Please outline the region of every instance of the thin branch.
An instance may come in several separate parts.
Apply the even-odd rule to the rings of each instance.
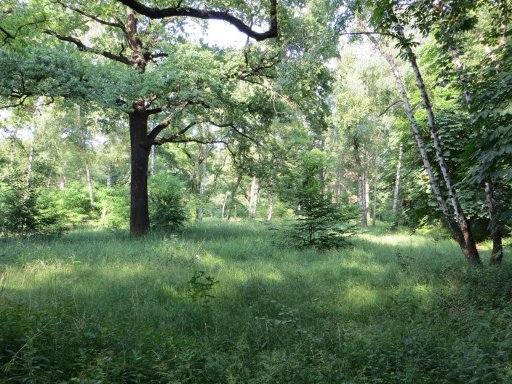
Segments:
[[[163,108],[162,108],[158,107],[160,108],[146,109],[146,113],[149,117],[149,115],[157,114],[163,112]]]
[[[203,19],[213,19],[227,21],[241,32],[254,39],[260,41],[278,36],[277,5],[277,0],[270,0],[270,26],[268,30],[264,32],[255,32],[250,26],[246,24],[240,19],[232,15],[226,11],[219,11],[187,7],[179,5],[175,7],[163,8],[157,8],[149,7],[135,0],[117,0],[135,11],[152,19],[161,19],[171,17],[189,17]]]
[[[378,116],[378,117],[382,117],[384,115],[392,108],[398,104],[400,104],[404,101],[400,100],[397,100],[391,104],[382,111]]]
[[[174,140],[171,142],[176,143],[187,143],[192,142],[202,144],[222,144],[229,145],[228,141],[224,140],[217,139],[215,140],[202,139],[190,138],[183,138],[185,139],[178,140]],[[159,145],[161,144],[156,144]]]
[[[132,65],[131,61],[126,57],[121,55],[117,55],[107,51],[103,51],[90,47],[86,46],[82,41],[74,37],[70,36],[62,35],[50,30],[43,30],[44,33],[55,37],[60,40],[72,43],[81,51],[88,52],[103,56],[109,59],[120,62],[127,65]]]
[[[66,4],[59,0],[54,0],[63,7],[71,10],[82,15],[99,23],[103,25],[109,26],[121,29],[124,32],[126,32],[126,28],[125,28],[124,24],[117,20],[117,22],[111,22],[101,19],[98,17],[94,15],[85,12],[78,8],[76,8]]]
[[[209,121],[207,122],[217,127],[222,128],[228,127],[232,129],[238,134],[244,137],[258,145],[260,144],[253,138],[245,133],[241,131],[232,123],[227,123],[219,124],[212,121]]]
[[[162,138],[157,140],[156,138],[161,131],[169,125],[172,120],[172,116],[171,115],[153,129],[148,137],[150,144],[156,145],[160,145],[167,142],[180,142],[176,140],[188,131],[189,129],[197,124],[197,122],[193,122],[189,124],[180,130],[176,132],[172,135],[166,138]]]
[[[22,106],[30,95],[23,95],[19,97],[17,97],[21,100],[17,103],[8,105],[0,105],[0,109],[16,108],[17,107]]]
[[[35,20],[35,21],[24,24],[18,26],[15,33],[14,34],[10,33],[2,27],[0,25],[0,30],[6,35],[3,41],[4,44],[8,39],[10,39],[14,40],[23,28],[43,23],[47,20],[44,19],[42,20]]]
[[[14,40],[15,36],[11,34],[1,26],[0,27],[0,31],[2,31],[6,36],[5,40],[9,38]]]

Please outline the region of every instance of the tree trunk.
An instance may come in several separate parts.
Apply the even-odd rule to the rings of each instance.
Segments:
[[[201,166],[201,182],[199,191],[200,199],[200,206],[198,207],[197,216],[198,221],[202,221],[203,217],[203,206],[205,202],[205,196],[207,180],[207,163],[208,149],[207,147],[203,147],[203,160]]]
[[[367,204],[366,195],[367,197],[366,188],[366,181],[365,174],[361,160],[359,147],[359,143],[358,139],[354,136],[353,141],[354,157],[358,174],[358,195],[359,204],[361,208],[361,227],[368,227],[367,212]]]
[[[393,213],[395,216],[395,222],[398,223],[398,212],[399,206],[398,197],[400,194],[400,172],[402,168],[402,158],[404,151],[403,145],[404,144],[400,143],[400,147],[398,149],[398,161],[396,165],[395,188],[394,192],[393,193]]]
[[[419,130],[412,108],[410,104],[405,86],[400,73],[394,59],[383,50],[373,35],[367,35],[369,39],[379,51],[390,66],[398,87],[402,96],[405,111],[410,122],[414,137],[419,149],[420,155],[424,165],[424,168],[428,175],[431,188],[436,199],[444,216],[447,221],[450,228],[466,259],[473,264],[480,265],[481,263],[478,253],[475,254],[469,249],[463,232],[469,229],[458,225],[450,211],[447,204],[442,195],[437,178],[434,173],[432,166],[428,158],[424,142]]]
[[[490,265],[497,265],[501,263],[503,257],[503,253],[502,238],[500,228],[497,222],[496,213],[497,215],[496,203],[494,197],[493,184],[489,181],[485,183],[485,190],[487,199],[489,214],[490,222],[489,226],[493,243],[493,246],[490,261]]]
[[[141,103],[134,103],[135,110],[129,114],[130,141],[131,153],[131,183],[130,192],[131,196],[130,209],[130,233],[133,235],[141,235],[146,233],[149,229],[148,191],[147,180],[148,176],[149,148],[147,134],[148,117]]]
[[[448,191],[448,195],[452,203],[453,209],[458,220],[466,245],[467,253],[467,257],[470,262],[474,264],[481,264],[480,258],[473,235],[469,226],[469,223],[460,204],[458,195],[456,190],[448,168],[439,137],[432,107],[416,58],[416,57],[409,44],[405,41],[403,45],[406,50],[408,60],[412,67],[425,109],[427,113],[427,120],[431,138],[436,152],[436,158],[442,173]]]
[[[250,188],[249,209],[249,219],[251,220],[255,219],[256,215],[256,211],[257,205],[259,187],[258,185],[256,176],[253,176],[253,177]]]
[[[492,181],[485,182],[485,190],[490,222],[489,227],[493,243],[493,247],[490,260],[490,265],[497,265],[501,263],[503,256],[503,251],[501,229],[496,217],[497,209],[494,197],[494,187]],[[472,100],[471,93],[469,92],[467,79],[464,74],[464,67],[459,57],[458,51],[452,47],[451,49],[452,57],[462,85],[464,97],[468,110],[471,110],[471,104]]]
[[[267,217],[267,221],[272,221],[273,209],[273,196],[272,192],[270,192],[269,197],[269,205]]]
[[[399,148],[399,153],[396,171],[395,183],[393,199],[393,207],[394,221],[393,228],[398,228],[399,222],[400,211],[399,202],[400,186],[401,170],[403,151],[403,145],[404,144],[400,143]]]
[[[32,170],[33,158],[34,152],[33,145],[31,144],[28,157],[28,161],[26,173],[26,195],[28,199],[28,195],[29,197],[30,192],[32,177]]]
[[[91,177],[89,165],[87,160],[86,159],[85,164],[86,175],[88,190],[89,194],[90,206],[93,211],[95,208],[95,204],[93,192],[93,188],[92,179]]]
[[[221,210],[221,218],[224,219],[226,205],[228,200],[229,192],[226,192],[225,196],[224,197],[223,204]]]
[[[106,184],[107,188],[110,188],[112,185],[112,164],[109,162],[107,170],[107,179]]]
[[[373,201],[372,225],[374,228],[376,224],[376,217],[378,198],[377,194],[378,190],[378,172],[379,170],[378,157],[376,157],[375,160],[374,182]]]
[[[234,184],[233,185],[230,195],[230,203],[229,201],[227,220],[230,220],[233,211],[236,193],[242,179],[242,175],[238,175],[236,180]],[[235,216],[236,214],[236,206],[235,208]]]

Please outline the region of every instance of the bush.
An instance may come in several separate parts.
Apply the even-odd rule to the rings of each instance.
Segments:
[[[53,234],[62,232],[64,228],[63,223],[58,212],[56,201],[51,192],[45,189],[31,190],[27,192],[24,187],[19,187],[15,186],[5,186],[1,189],[0,196],[0,233],[7,235],[12,234],[19,235],[44,234]]]
[[[159,174],[152,176],[149,180],[149,203],[151,227],[154,229],[173,230],[182,226],[187,217],[184,203],[182,198],[184,189],[182,183],[175,177],[169,174]]]
[[[113,186],[98,191],[99,201],[98,207],[101,209],[101,216],[100,223],[103,227],[116,230],[128,227],[130,218],[130,196],[129,189],[125,186]]]

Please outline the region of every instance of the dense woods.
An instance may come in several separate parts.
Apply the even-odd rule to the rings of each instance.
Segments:
[[[49,358],[64,364],[65,358],[35,353],[32,372],[25,354],[36,337],[48,331],[68,308],[36,311],[17,326],[0,316],[7,326],[0,329],[0,376],[11,382],[255,382],[298,383],[365,382],[506,382],[510,377],[510,268],[508,261],[512,223],[512,6],[508,0],[367,0],[158,1],[4,0],[0,7],[0,243],[7,251],[0,250],[0,307],[12,320],[31,311],[17,283],[24,268],[40,259],[31,251],[23,251],[19,242],[43,251],[42,267],[66,262],[66,247],[90,237],[91,251],[73,251],[99,268],[98,250],[114,241],[113,254],[129,254],[133,261],[157,272],[159,304],[176,298],[181,318],[174,325],[188,336],[197,334],[178,323],[189,318],[204,328],[204,345],[194,344],[177,366],[191,365],[189,370],[167,369],[164,349],[155,352],[155,376],[122,368],[118,359],[111,368],[88,362],[90,349],[78,335],[75,360],[58,373]],[[392,321],[382,308],[392,308],[395,316],[403,304],[415,325],[422,311],[443,315],[443,299],[463,322],[483,321],[497,333],[477,335],[509,344],[485,346],[474,352],[488,371],[470,374],[473,357],[463,353],[468,346],[448,337],[445,346],[434,346],[432,339],[446,330],[421,323],[427,333],[404,336],[405,344],[389,335],[377,354],[397,359],[380,366],[360,366],[367,347],[328,344],[351,326],[330,318],[337,309],[325,309],[327,341],[310,333],[313,321],[300,317],[277,287],[263,288],[272,274],[311,274],[306,286],[328,303],[329,285],[322,285],[322,274],[336,287],[327,269],[339,268],[353,276],[350,265],[376,258],[375,277],[365,263],[365,282],[374,282],[384,304],[375,312],[364,304],[353,317],[356,324],[367,316]],[[204,363],[196,354],[206,345],[213,355],[220,353],[207,340],[224,343],[229,332],[215,324],[230,307],[221,280],[234,284],[235,263],[268,276],[246,281],[238,298],[241,306],[255,294],[272,297],[273,314],[256,314],[249,320],[235,310],[242,322],[265,319],[266,343],[248,329],[231,339],[239,357],[262,353],[256,367],[244,360],[228,362],[227,356]],[[279,328],[284,326],[283,345],[292,345],[296,335],[306,350],[319,349],[318,357],[299,351],[288,367],[280,366]],[[464,354],[450,366],[421,360],[429,354]],[[209,363],[240,368],[244,373],[217,377],[206,368]],[[269,373],[291,371],[307,361],[325,365],[296,377]],[[418,337],[426,349],[408,354],[406,367],[391,369]],[[212,261],[223,239],[234,247],[218,253],[229,258],[224,271]],[[183,260],[169,267],[171,275],[162,275],[164,259],[158,246]],[[115,326],[101,340],[124,340]],[[371,326],[360,334],[372,341],[378,329]],[[280,276],[288,295],[299,288]],[[343,352],[351,363],[340,368],[335,362]],[[323,317],[322,309],[310,303],[311,317]],[[483,319],[487,306],[497,309],[496,317]],[[152,345],[156,340],[142,332],[136,338]],[[112,350],[127,352],[123,346],[102,346],[101,353]],[[322,265],[299,264],[313,255]],[[426,283],[429,299],[414,292]],[[393,294],[385,291],[401,284],[408,288]],[[86,295],[75,300],[77,312],[86,300]],[[270,255],[283,255],[284,267],[275,261]],[[254,244],[254,261],[250,255],[245,242]],[[285,272],[295,258],[300,266]],[[45,248],[54,241],[57,255]],[[493,348],[502,352],[501,357],[491,357]],[[335,255],[350,255],[339,264]],[[184,344],[169,349],[183,352]],[[135,356],[122,358],[135,364]],[[46,363],[54,367],[44,374]],[[98,286],[90,296],[99,296]],[[431,368],[432,376],[421,376]]]

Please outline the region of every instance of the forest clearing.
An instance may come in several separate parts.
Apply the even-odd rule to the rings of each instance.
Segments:
[[[512,4],[507,0],[4,0],[0,1],[0,383],[244,383],[465,383],[512,383],[512,265],[510,259],[512,227]]]
[[[3,345],[1,378],[6,382],[73,383],[393,383],[505,383],[511,381],[512,333],[510,326],[512,287],[512,266],[507,261],[497,270],[475,269],[458,257],[456,244],[451,240],[406,233],[389,233],[380,228],[352,238],[353,246],[335,251],[287,250],[273,244],[268,226],[260,224],[205,222],[174,236],[156,234],[137,239],[105,232],[75,232],[58,239],[2,240],[0,333]],[[490,252],[488,243],[481,250],[486,259]]]

